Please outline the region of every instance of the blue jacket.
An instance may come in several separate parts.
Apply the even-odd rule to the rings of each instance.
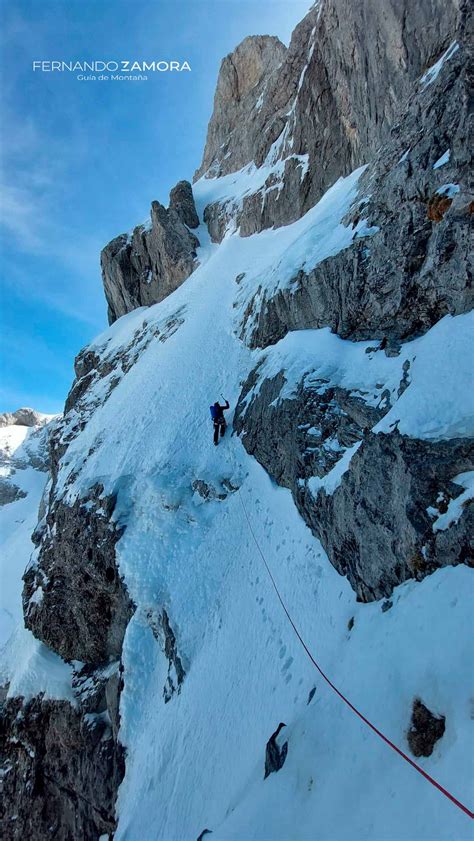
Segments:
[[[210,406],[210,410],[212,421],[216,421],[224,418],[224,410],[229,409],[230,405],[228,401],[226,401],[226,405],[222,406],[219,404],[214,404]]]

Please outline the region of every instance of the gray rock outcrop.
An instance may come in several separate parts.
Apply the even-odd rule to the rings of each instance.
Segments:
[[[328,386],[324,380],[314,378],[311,383],[301,382],[292,398],[278,399],[285,380],[284,373],[263,381],[257,394],[247,406],[246,398],[248,391],[255,381],[256,372],[252,372],[241,393],[234,417],[234,428],[241,437],[246,450],[255,457],[277,483],[292,490],[296,494],[300,481],[315,476],[325,476],[341,457],[345,449],[363,438],[365,433],[379,421],[390,407],[384,393],[377,408],[366,403],[361,397],[350,394],[347,390],[336,386]]]
[[[167,209],[157,201],[152,202],[150,223],[137,226],[131,234],[122,234],[110,242],[101,253],[102,278],[108,306],[109,324],[137,307],[150,305],[161,301],[182,284],[196,267],[198,239],[186,225],[196,227],[199,222],[195,208],[191,185],[187,182],[180,182],[170,193],[170,207]]]
[[[286,378],[283,372],[269,379],[262,378],[257,367],[244,384],[234,418],[234,426],[248,452],[254,455],[275,481],[291,490],[301,516],[321,542],[331,562],[339,573],[346,576],[362,602],[390,596],[395,586],[410,578],[421,579],[439,567],[463,563],[474,566],[474,506],[466,504],[458,521],[445,530],[433,531],[433,513],[463,493],[463,488],[452,481],[455,476],[474,467],[474,440],[468,438],[439,441],[420,440],[400,435],[397,431],[385,434],[370,431],[391,407],[391,394],[380,384],[378,406],[369,405],[361,394],[356,394],[313,375],[304,377],[290,397],[279,397]],[[346,450],[358,442],[362,442],[333,494],[321,489],[315,494],[311,491],[311,477],[325,477],[341,458]],[[409,386],[405,363],[397,396]],[[258,382],[258,390],[250,392]]]
[[[111,837],[116,827],[115,798],[125,770],[124,751],[117,739],[119,722],[118,703],[121,680],[117,664],[115,669],[103,674],[76,675],[76,707],[63,700],[48,700],[39,695],[27,701],[18,697],[2,700],[0,712],[0,766],[2,774],[2,795],[0,809],[0,833],[3,838],[19,841],[29,838],[38,840],[53,837],[59,841],[74,839],[97,839],[104,834]]]
[[[436,507],[436,500],[441,492],[446,499],[456,498],[464,489],[453,482],[454,476],[474,468],[474,441],[470,439],[456,439],[434,442],[410,438],[395,432],[389,434],[368,433],[349,465],[333,495],[320,490],[315,498],[307,486],[300,487],[296,497],[300,512],[321,541],[332,563],[341,574],[346,576],[362,602],[390,596],[395,586],[410,578],[421,579],[439,567],[464,563],[474,567],[474,510],[472,504],[466,505],[458,522],[443,531],[434,531],[432,517],[427,509]]]
[[[149,625],[155,638],[159,644],[168,662],[168,673],[163,688],[163,694],[164,702],[167,703],[171,700],[174,694],[179,694],[186,674],[181,658],[179,654],[175,635],[166,609],[164,608],[158,611],[149,609],[146,616]]]
[[[24,491],[13,482],[0,477],[0,507],[11,503],[27,496],[27,493]]]
[[[12,413],[8,412],[0,413],[0,428],[14,425],[30,427],[39,427],[45,425],[51,420],[51,416],[45,415],[30,408],[25,407],[19,409]]]
[[[171,190],[169,199],[170,199],[169,209],[175,211],[182,222],[190,228],[197,228],[199,225],[199,220],[194,201],[192,186],[188,181],[182,180]]]
[[[118,659],[121,654],[123,637],[133,610],[133,606],[119,573],[115,557],[115,546],[124,531],[111,520],[116,501],[114,496],[104,496],[102,486],[98,485],[91,489],[88,496],[70,505],[59,499],[50,505],[44,521],[35,529],[34,540],[39,548],[38,557],[25,572],[23,598],[25,625],[39,638],[66,660],[76,660],[96,666]]]

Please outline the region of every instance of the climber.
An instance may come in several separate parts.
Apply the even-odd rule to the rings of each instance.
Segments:
[[[213,421],[214,431],[214,445],[217,446],[219,439],[219,429],[220,431],[220,436],[223,437],[226,430],[226,421],[224,417],[224,411],[229,409],[231,407],[227,399],[224,406],[221,406],[217,400],[210,408],[211,417]]]

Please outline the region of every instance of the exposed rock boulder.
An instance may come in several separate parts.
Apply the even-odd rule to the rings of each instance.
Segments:
[[[458,521],[445,530],[435,531],[429,509],[434,507],[440,494],[449,499],[458,497],[464,490],[452,481],[459,473],[474,469],[474,441],[470,439],[454,439],[447,441],[431,441],[409,438],[396,432],[389,434],[371,432],[365,437],[333,494],[319,490],[315,498],[306,484],[298,489],[296,498],[299,509],[306,521],[321,540],[330,560],[339,572],[347,577],[362,602],[390,596],[395,586],[410,578],[420,579],[440,567],[462,563],[474,565],[474,506],[467,504]]]
[[[270,774],[278,771],[283,767],[288,751],[288,741],[283,742],[279,735],[281,730],[286,726],[282,721],[275,732],[273,733],[266,746],[265,767],[264,779],[266,779]]]
[[[115,505],[115,497],[103,495],[103,487],[97,484],[86,498],[78,499],[72,506],[59,499],[50,505],[47,515],[34,534],[34,539],[39,548],[38,557],[25,572],[23,598],[25,624],[34,634],[67,660],[78,660],[95,666],[120,658],[123,638],[133,607],[117,567],[114,547],[124,531],[111,520]]]
[[[0,833],[3,838],[19,841],[29,838],[41,840],[53,837],[59,841],[74,839],[96,839],[105,834],[110,836],[116,828],[115,807],[116,794],[124,775],[124,750],[117,740],[119,683],[115,673],[111,675],[95,675],[95,685],[102,687],[94,696],[84,688],[77,694],[77,707],[64,700],[46,700],[40,696],[27,701],[17,697],[6,700],[1,704],[0,723],[0,744],[2,787],[0,814]]]
[[[26,497],[27,493],[20,488],[15,483],[1,477],[0,478],[0,507]]]
[[[444,735],[445,729],[445,716],[435,716],[419,699],[415,699],[413,705],[410,729],[407,736],[408,744],[415,757],[426,756],[430,756],[437,741]]]
[[[164,299],[187,279],[196,266],[196,251],[200,241],[189,229],[182,219],[187,219],[194,227],[198,221],[190,185],[186,182],[180,182],[171,193],[171,204],[168,210],[157,201],[152,202],[150,224],[137,226],[131,234],[123,234],[111,241],[101,252],[102,275],[105,293],[108,304],[109,323],[113,323],[118,317],[140,306],[148,306]]]
[[[217,488],[213,483],[207,482],[202,479],[195,479],[192,483],[192,489],[203,500],[207,502],[214,500],[224,500],[228,497],[229,493],[234,493],[238,490],[238,486],[234,485],[229,477],[220,478]]]

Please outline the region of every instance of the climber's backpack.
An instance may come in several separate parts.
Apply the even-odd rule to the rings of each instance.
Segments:
[[[215,405],[211,405],[210,408],[211,417],[213,421],[218,419],[219,415],[219,411],[217,407]]]

